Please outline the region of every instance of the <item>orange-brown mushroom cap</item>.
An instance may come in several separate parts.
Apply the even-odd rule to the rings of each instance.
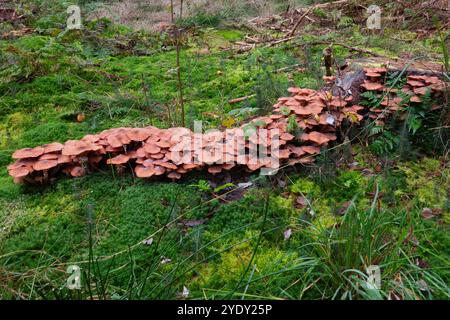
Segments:
[[[21,167],[17,168],[9,170],[9,175],[15,178],[21,178],[27,176],[30,172],[30,170],[26,167]]]
[[[154,166],[149,166],[137,165],[135,169],[136,176],[140,178],[148,178],[156,174]]]
[[[61,152],[63,155],[70,156],[77,156],[87,152],[93,151],[97,151],[103,148],[100,147],[89,142],[80,140],[70,140],[65,143],[63,148]]]
[[[118,165],[124,164],[128,162],[130,158],[129,157],[129,156],[122,154],[119,155],[113,158],[107,160],[107,164]]]
[[[360,86],[362,87],[368,91],[378,91],[383,89],[385,87],[382,84],[374,82],[370,82],[366,81]]]
[[[50,169],[55,167],[58,165],[58,161],[56,160],[40,160],[33,164],[33,169],[37,171],[41,171]]]
[[[52,153],[59,152],[63,149],[64,145],[58,142],[55,142],[41,146],[44,148],[44,153]]]
[[[73,167],[70,171],[71,176],[76,177],[80,177],[85,175],[85,173],[86,173],[84,168],[79,166],[75,166],[77,167]]]
[[[12,158],[17,159],[36,158],[44,154],[45,150],[43,147],[36,147],[34,148],[28,148],[20,149],[14,152],[12,156]]]

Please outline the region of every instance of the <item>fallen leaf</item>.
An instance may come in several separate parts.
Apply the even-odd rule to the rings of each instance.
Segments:
[[[146,245],[150,246],[153,242],[153,238],[151,238],[144,240],[142,243],[145,245]]]
[[[442,214],[442,209],[436,208],[432,209],[428,208],[423,208],[422,213],[421,211],[421,216],[426,220],[432,219],[433,218]]]
[[[429,291],[430,289],[428,285],[425,281],[426,280],[421,279],[417,281],[416,282],[416,283],[421,291]]]
[[[299,209],[301,209],[307,206],[307,200],[306,198],[302,196],[298,196],[296,199],[296,202],[295,207]]]
[[[239,188],[245,189],[253,185],[253,183],[251,182],[248,182],[244,183],[238,183],[237,186]]]
[[[397,293],[394,291],[390,291],[389,293],[388,300],[403,300],[403,297],[402,297]]]
[[[284,231],[284,239],[287,240],[291,237],[292,233],[292,231],[290,228]]]
[[[337,211],[337,215],[341,216],[345,215],[345,214],[352,203],[352,201],[347,201],[343,203]]]
[[[429,266],[428,262],[422,259],[418,258],[416,258],[415,262],[417,266],[421,268],[421,269],[425,269],[430,267]]]
[[[204,219],[200,219],[196,220],[181,220],[180,223],[181,224],[184,226],[189,227],[193,227],[204,224],[206,220]]]
[[[161,264],[164,264],[162,265],[170,263],[172,260],[169,258],[167,258],[163,256],[161,256]]]
[[[183,285],[183,290],[181,294],[181,295],[183,298],[187,298],[189,296],[190,292],[188,288],[184,286]]]

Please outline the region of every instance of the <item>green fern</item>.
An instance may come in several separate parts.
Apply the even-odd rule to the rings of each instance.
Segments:
[[[396,71],[387,74],[386,82],[385,83],[386,87],[391,88],[399,89],[403,88],[407,81],[407,78],[405,77],[398,78],[401,74],[401,72],[400,71]]]
[[[381,101],[381,97],[377,94],[371,91],[368,91],[361,94],[361,96],[365,99],[360,102],[361,105],[370,107],[377,106],[379,105]]]
[[[400,141],[400,138],[389,131],[385,130],[382,127],[376,126],[370,130],[370,136],[380,135],[371,143],[370,148],[375,154],[380,155],[391,153],[398,145]]]

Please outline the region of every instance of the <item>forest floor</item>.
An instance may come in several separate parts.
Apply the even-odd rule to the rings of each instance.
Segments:
[[[180,126],[176,55],[170,34],[152,30],[137,30],[135,24],[123,25],[104,18],[95,19],[95,12],[111,5],[86,1],[83,9],[92,12],[83,22],[83,30],[65,30],[66,2],[53,0],[20,1],[20,19],[2,21],[0,45],[0,273],[0,299],[212,299],[227,298],[260,299],[448,299],[450,295],[450,236],[448,144],[441,129],[449,126],[431,127],[422,121],[411,130],[393,129],[322,154],[314,165],[288,168],[274,177],[235,174],[214,176],[200,173],[178,182],[135,179],[129,172],[105,171],[74,179],[63,179],[46,187],[15,185],[6,170],[14,150],[57,141],[62,142],[113,127]],[[186,29],[180,54],[181,71],[188,126],[201,119],[205,128],[226,128],[240,124],[255,114],[267,114],[278,97],[287,96],[287,88],[293,85],[315,89],[323,86],[322,50],[330,43],[345,43],[333,46],[336,63],[366,55],[351,48],[364,49],[381,56],[441,63],[446,60],[442,50],[442,33],[448,37],[448,21],[443,21],[441,33],[422,25],[410,27],[406,18],[404,28],[384,28],[383,33],[367,31],[357,17],[341,16],[319,8],[311,11],[308,22],[300,27],[294,40],[273,44],[284,32],[280,16],[235,22],[208,11],[195,11],[180,23]],[[82,289],[67,289],[68,267],[74,265],[81,267]],[[371,287],[367,270],[371,265],[379,267],[381,274],[380,288]],[[239,191],[231,191],[239,183],[248,183]],[[241,97],[249,97],[235,104],[229,101]]]

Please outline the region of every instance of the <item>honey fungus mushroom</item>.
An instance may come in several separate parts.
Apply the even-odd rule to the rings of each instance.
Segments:
[[[155,176],[165,176],[176,181],[192,170],[203,169],[214,175],[235,167],[240,156],[239,151],[241,146],[249,154],[263,146],[271,151],[270,156],[279,160],[278,166],[285,164],[306,164],[314,161],[314,157],[320,153],[321,149],[336,139],[342,123],[360,123],[365,119],[383,126],[389,116],[398,112],[402,117],[407,106],[416,107],[427,93],[440,96],[446,85],[438,77],[409,74],[403,88],[390,89],[381,94],[387,74],[387,68],[364,68],[364,82],[358,86],[360,91],[372,91],[382,100],[379,105],[370,107],[358,105],[359,96],[334,96],[329,89],[319,91],[296,87],[289,88],[290,96],[279,98],[270,115],[254,117],[239,127],[216,133],[200,136],[201,146],[200,150],[195,149],[196,134],[186,128],[159,129],[151,126],[143,128],[116,128],[105,130],[99,133],[86,135],[80,140],[70,140],[64,143],[55,142],[36,147],[17,150],[12,155],[16,162],[8,166],[8,172],[13,177],[15,182],[36,182],[48,180],[48,176],[61,171],[73,177],[78,177],[86,174],[86,170],[98,169],[107,164],[122,168],[127,163],[138,178],[149,178]],[[265,137],[249,135],[238,148],[235,142],[240,131],[245,131],[249,127],[268,130]],[[240,167],[251,172],[261,168],[274,166],[263,161],[249,161],[247,156]],[[410,101],[403,101],[401,92],[410,95]],[[179,160],[175,154],[182,151],[187,156]],[[298,131],[291,128],[292,123],[296,123]]]

